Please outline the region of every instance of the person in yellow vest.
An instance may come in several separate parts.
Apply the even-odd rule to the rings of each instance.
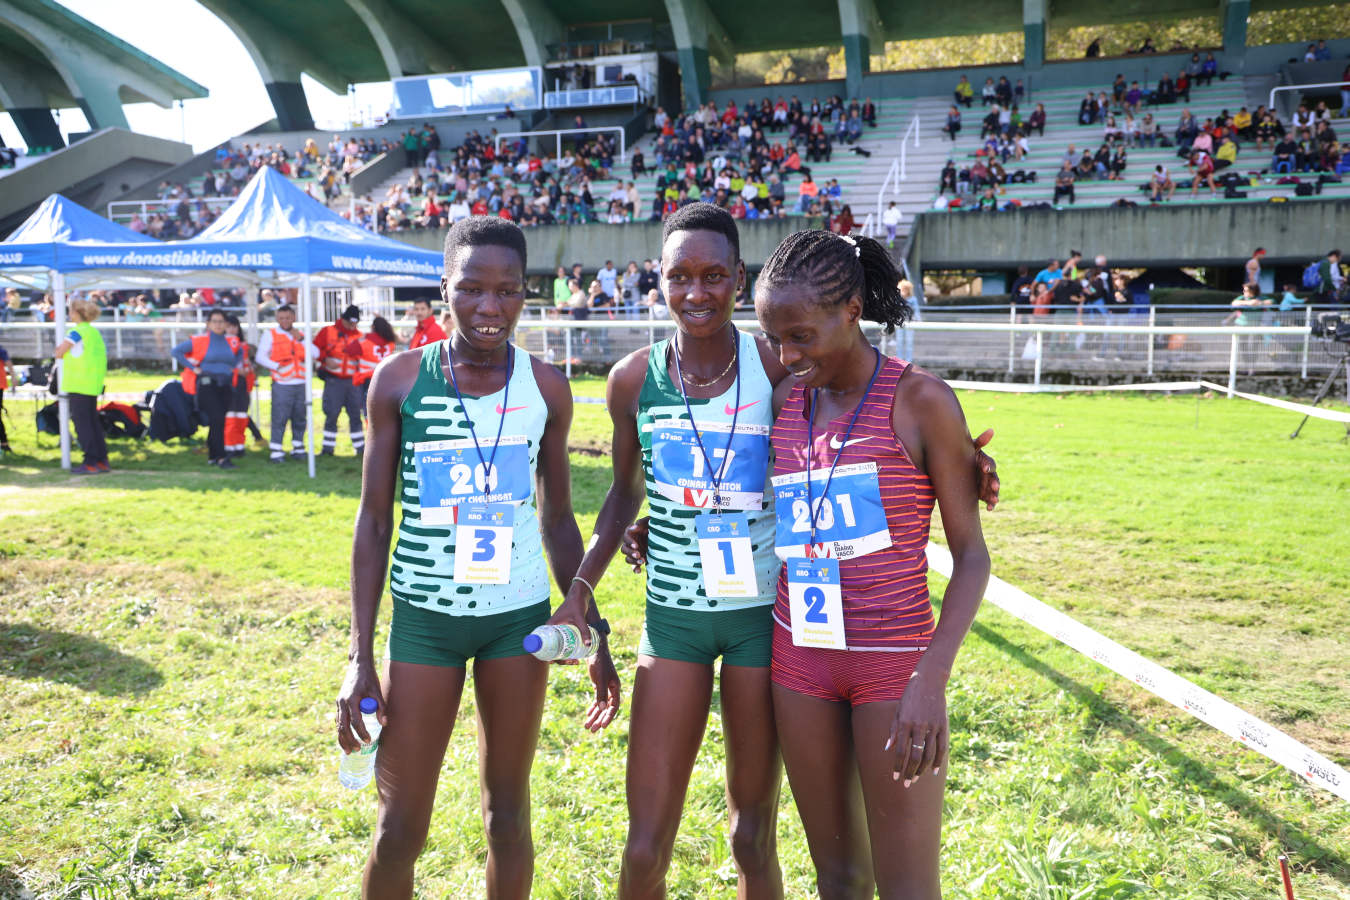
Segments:
[[[226,315],[221,309],[213,309],[208,316],[206,333],[193,336],[175,346],[171,352],[183,370],[182,383],[185,393],[194,396],[197,408],[208,421],[208,462],[228,471],[237,467],[226,455],[224,438],[226,415],[228,411],[237,369],[243,359],[243,350],[238,339],[226,335],[227,325]]]
[[[324,381],[322,408],[325,417],[322,444],[322,456],[335,454],[338,420],[344,409],[347,414],[350,439],[358,456],[363,455],[365,443],[362,416],[361,393],[353,382],[353,377],[359,368],[359,357],[352,355],[348,348],[362,337],[358,325],[361,310],[353,304],[348,306],[337,321],[322,328],[313,340],[319,352],[320,376]]]
[[[101,337],[91,324],[100,315],[100,307],[91,301],[81,299],[70,302],[72,326],[54,352],[55,357],[61,360],[60,387],[68,398],[70,414],[83,455],[83,465],[71,469],[73,474],[96,474],[110,471],[104,434],[97,410],[97,400],[103,389],[107,365],[106,347]]]
[[[270,372],[271,378],[271,428],[269,446],[271,463],[281,463],[287,458],[283,441],[288,422],[291,430],[291,459],[305,459],[304,437],[307,425],[308,409],[305,396],[305,384],[310,375],[312,361],[317,358],[317,350],[313,346],[305,347],[303,334],[294,328],[296,317],[294,308],[287,304],[277,307],[275,327],[266,330],[261,334],[256,361]]]

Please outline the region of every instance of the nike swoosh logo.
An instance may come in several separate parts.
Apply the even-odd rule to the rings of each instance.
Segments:
[[[850,446],[864,442],[872,438],[866,437],[856,439],[852,439],[841,443],[838,437],[832,437],[830,440],[830,447],[836,450],[840,450]]]
[[[753,402],[742,405],[738,407],[734,407],[729,403],[725,405],[724,411],[726,415],[730,416],[735,415],[755,405],[761,401],[753,401]]]
[[[504,415],[511,412],[527,409],[527,406],[522,406],[506,408],[504,409],[499,402],[496,407],[496,412],[499,414]]]

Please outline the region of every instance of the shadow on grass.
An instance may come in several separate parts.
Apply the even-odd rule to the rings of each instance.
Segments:
[[[17,873],[12,868],[0,864],[0,898],[14,898],[18,900],[22,898],[31,898],[35,895],[27,888]]]
[[[156,668],[140,659],[123,653],[99,641],[80,635],[34,627],[30,625],[0,622],[0,673],[27,680],[42,680],[73,685],[84,690],[110,696],[143,694],[159,686],[163,679]]]
[[[1107,700],[1087,686],[1060,672],[982,623],[975,623],[972,628],[981,638],[1027,668],[1041,675],[1090,709],[1095,718],[1119,729],[1124,736],[1162,758],[1173,771],[1179,786],[1202,793],[1227,805],[1278,844],[1285,845],[1295,842],[1305,860],[1322,864],[1327,874],[1343,884],[1350,885],[1350,860],[1319,840],[1297,824],[1272,813],[1241,787],[1215,774],[1211,762],[1188,755],[1173,743],[1157,735],[1118,705]]]

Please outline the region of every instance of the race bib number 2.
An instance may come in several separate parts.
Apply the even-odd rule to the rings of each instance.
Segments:
[[[513,536],[514,505],[506,504],[469,504],[458,507],[454,568],[454,580],[461,583],[482,584],[508,584],[510,580],[511,553]]]
[[[532,496],[527,439],[523,436],[506,436],[496,445],[495,456],[492,442],[480,444],[482,457],[471,439],[418,442],[413,445],[415,466],[418,482],[419,508],[423,524],[434,525],[453,524],[457,521],[456,508],[467,504],[519,504]]]
[[[785,561],[793,643],[798,646],[837,649],[846,649],[839,568],[838,560],[825,558],[817,559],[795,558]]]

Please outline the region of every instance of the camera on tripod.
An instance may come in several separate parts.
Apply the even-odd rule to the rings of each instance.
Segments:
[[[1342,343],[1350,344],[1350,318],[1346,318],[1338,313],[1325,312],[1318,314],[1312,321],[1310,327],[1312,336]]]

